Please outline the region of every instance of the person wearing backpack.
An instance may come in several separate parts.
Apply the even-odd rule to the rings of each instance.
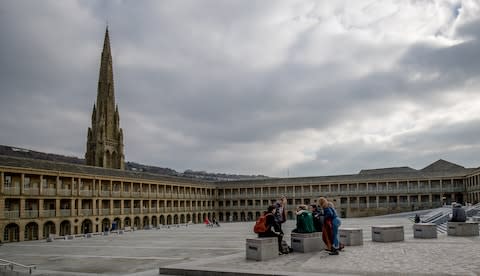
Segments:
[[[281,230],[282,226],[282,224],[286,222],[287,218],[286,213],[286,209],[287,199],[285,195],[282,195],[277,201],[274,205],[276,210],[274,215],[275,219]]]
[[[286,254],[282,249],[282,242],[284,234],[279,225],[276,221],[275,218],[276,207],[273,204],[267,208],[267,211],[258,219],[254,227],[254,232],[258,234],[258,237],[277,237],[278,243],[279,255]]]

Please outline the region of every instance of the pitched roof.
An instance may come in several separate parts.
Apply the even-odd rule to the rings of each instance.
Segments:
[[[440,159],[420,170],[423,172],[429,172],[448,171],[452,171],[465,170],[465,167],[443,160],[444,159]]]
[[[411,173],[416,172],[418,171],[414,169],[409,167],[404,166],[406,167],[393,167],[389,168],[369,169],[364,169],[359,172],[360,175],[367,175],[386,174],[392,174]]]

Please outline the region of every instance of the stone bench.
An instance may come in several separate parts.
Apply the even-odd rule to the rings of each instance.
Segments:
[[[447,225],[447,235],[452,236],[479,236],[479,222],[448,222]]]
[[[260,238],[252,238],[246,239],[246,259],[251,260],[261,261],[271,259],[278,257],[278,239],[275,237],[264,237]]]
[[[472,219],[473,222],[480,222],[480,216],[473,216]]]
[[[372,226],[372,241],[379,242],[389,242],[404,241],[404,230],[403,226],[399,225],[383,225],[381,226]]]
[[[340,228],[339,231],[339,237],[340,243],[341,243],[347,246],[363,245],[363,230],[360,228]]]
[[[320,251],[324,249],[324,244],[321,236],[322,232],[306,233],[297,233],[291,232],[291,246],[294,252],[301,252],[303,253]]]
[[[129,226],[125,226],[124,229],[125,233],[126,232],[132,231],[132,228]]]
[[[413,226],[414,238],[437,238],[437,225],[433,223],[415,223]]]

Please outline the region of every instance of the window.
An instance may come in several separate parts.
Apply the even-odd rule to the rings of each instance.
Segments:
[[[8,175],[7,174],[4,178],[4,183],[5,187],[9,187],[8,188],[12,186],[12,177]]]
[[[31,181],[30,177],[24,177],[24,188],[30,188]]]

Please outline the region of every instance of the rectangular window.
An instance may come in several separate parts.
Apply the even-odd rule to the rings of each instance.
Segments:
[[[10,188],[12,185],[12,177],[8,175],[7,174],[4,178],[4,183],[5,187]]]
[[[30,188],[31,181],[30,177],[24,177],[24,188],[28,188],[26,189]]]

